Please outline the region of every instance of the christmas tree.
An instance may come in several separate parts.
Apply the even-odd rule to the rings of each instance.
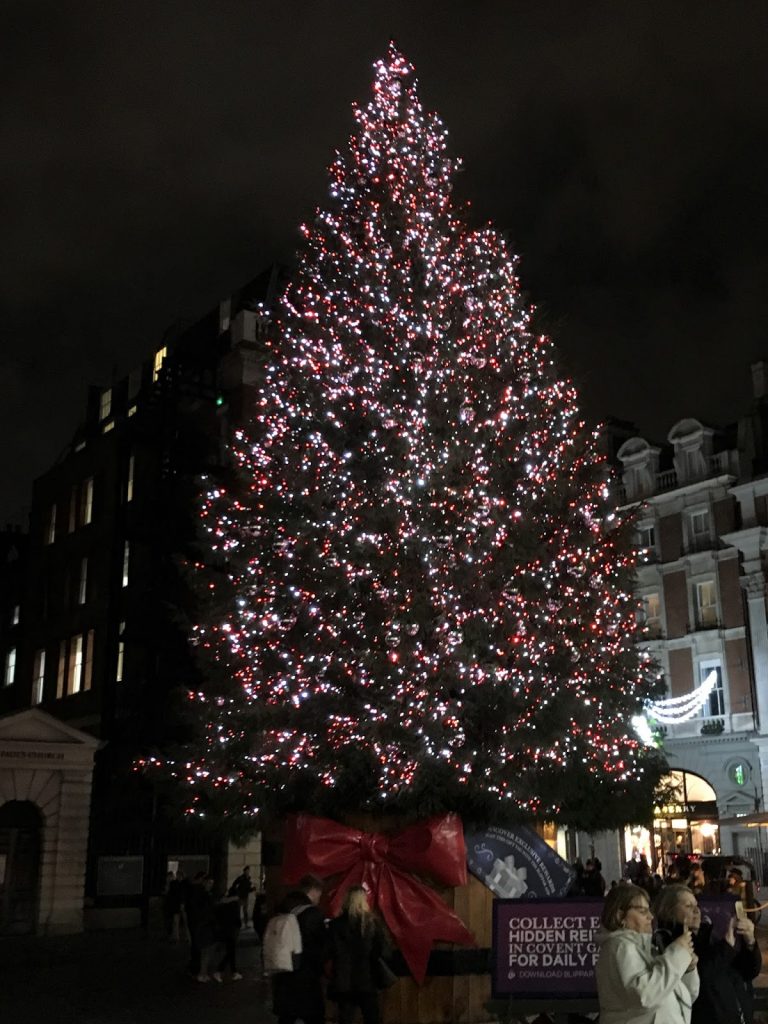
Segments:
[[[191,812],[224,815],[241,828],[260,812],[308,809],[333,816],[362,809],[418,816],[453,809],[469,820],[552,819],[593,830],[645,815],[660,768],[657,757],[639,744],[629,723],[655,687],[655,672],[637,651],[632,555],[626,527],[612,519],[605,466],[592,433],[580,417],[574,387],[557,373],[551,342],[533,329],[532,312],[521,296],[515,257],[493,228],[470,229],[468,211],[451,196],[456,169],[441,120],[423,111],[412,66],[393,46],[375,67],[372,100],[354,111],[358,129],[330,169],[330,202],[306,228],[300,261],[266,335],[263,379],[250,421],[232,440],[233,479],[225,485],[209,481],[201,510],[205,548],[197,568],[204,599],[193,640],[206,662],[205,681],[191,696],[201,737],[172,768],[188,785]]]

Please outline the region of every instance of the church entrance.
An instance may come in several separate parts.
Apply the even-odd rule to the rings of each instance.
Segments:
[[[42,819],[39,809],[29,801],[12,800],[0,807],[0,935],[17,935],[34,933],[38,910]]]

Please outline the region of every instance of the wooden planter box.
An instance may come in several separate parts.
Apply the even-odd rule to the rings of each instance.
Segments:
[[[432,959],[440,973],[428,974],[423,985],[418,985],[410,975],[403,976],[388,990],[381,994],[383,1024],[475,1024],[493,1019],[486,1006],[491,997],[490,974],[486,967],[491,942],[493,893],[473,876],[469,874],[467,884],[451,889],[436,890],[475,936],[478,950],[464,954],[459,947],[436,943]],[[264,833],[266,902],[271,910],[287,890],[282,878],[282,831],[279,826]],[[368,831],[385,831],[380,822],[361,816],[348,819],[345,824]],[[335,1020],[335,1004],[328,1002],[328,1020]],[[396,826],[388,819],[386,831]]]

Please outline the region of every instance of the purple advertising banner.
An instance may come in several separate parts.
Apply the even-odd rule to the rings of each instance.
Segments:
[[[495,899],[493,905],[492,988],[494,998],[594,998],[596,994],[595,967],[599,954],[593,935],[599,927],[603,903],[602,899],[561,899],[539,898],[534,900],[524,899]],[[734,897],[727,896],[699,898],[703,920],[711,920],[714,938],[722,938],[734,913]]]
[[[596,993],[594,969],[599,953],[593,935],[599,926],[603,902],[599,899],[563,899],[539,898],[533,901],[521,899],[497,899],[493,905],[493,949],[492,982],[494,998],[521,997],[563,998],[594,997]]]

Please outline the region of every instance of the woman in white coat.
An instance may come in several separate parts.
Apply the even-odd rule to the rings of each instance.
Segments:
[[[687,929],[660,954],[652,945],[653,920],[646,891],[636,886],[621,884],[608,893],[602,915],[602,927],[596,937],[601,950],[596,970],[601,1024],[690,1024],[692,1005],[700,990],[691,933]]]

